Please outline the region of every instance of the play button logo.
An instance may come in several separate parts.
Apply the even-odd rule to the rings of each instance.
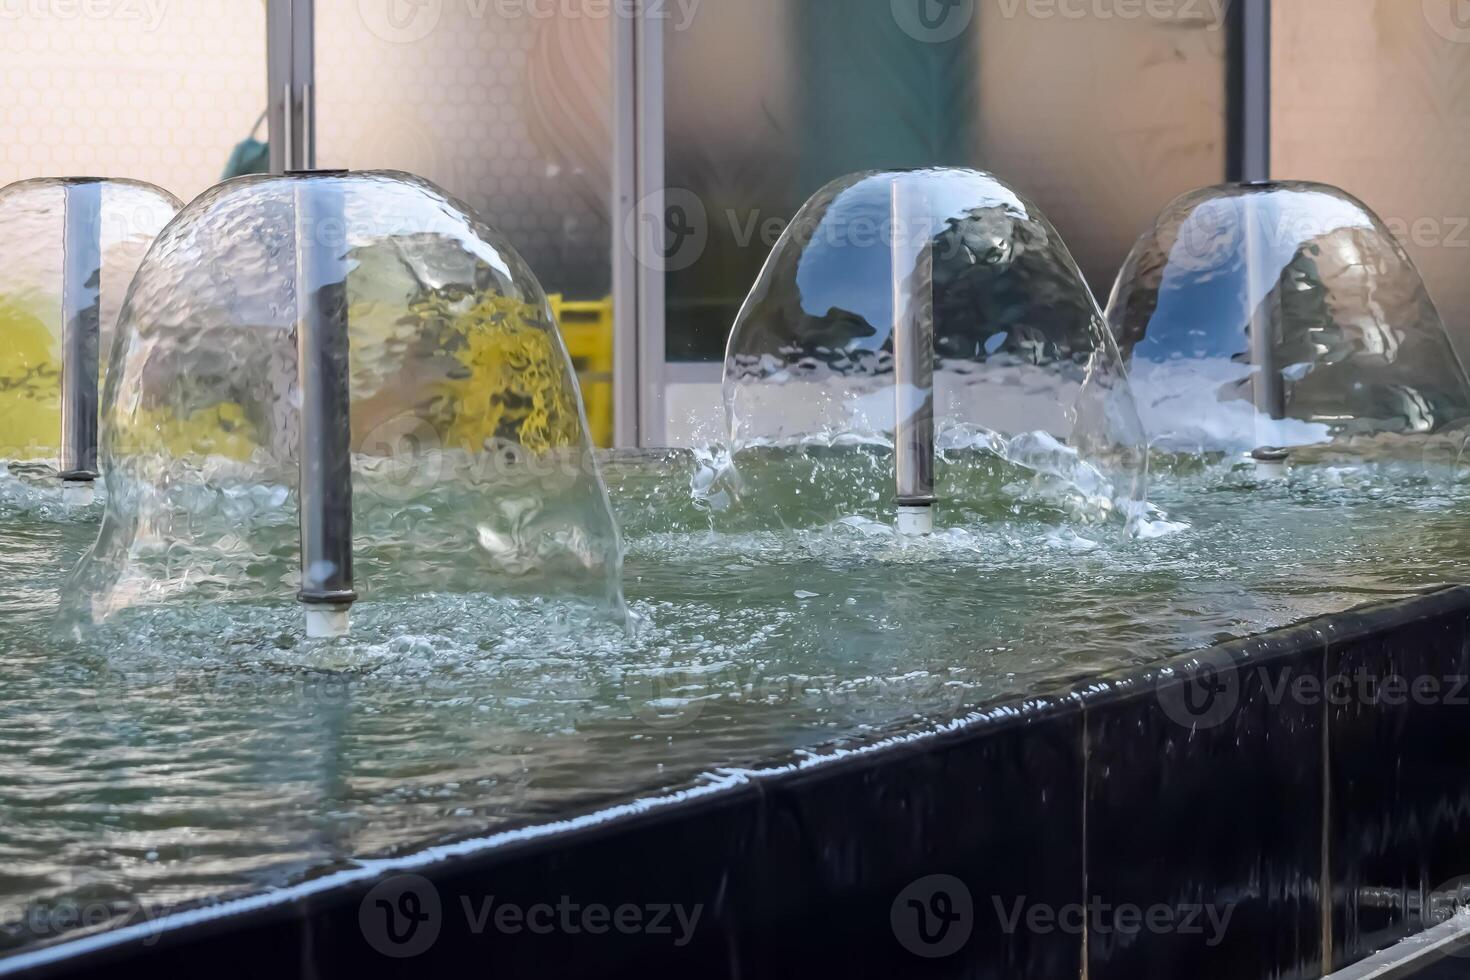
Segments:
[[[1421,0],[1423,13],[1427,22],[1437,34],[1455,43],[1470,43],[1470,0]]]
[[[414,43],[425,38],[437,27],[443,11],[443,0],[358,0],[359,15],[364,25],[373,35],[387,42],[398,44]]]

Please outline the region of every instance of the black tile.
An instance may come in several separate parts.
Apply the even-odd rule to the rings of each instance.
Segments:
[[[1238,980],[1320,976],[1323,708],[1294,693],[1321,681],[1324,652],[1300,630],[1215,649],[1168,672],[1148,672],[1088,701],[1087,893],[1097,909],[1088,933],[1089,980],[1135,980],[1142,977]]]
[[[851,780],[820,780],[778,787],[772,792],[762,856],[742,883],[741,903],[745,908],[764,907],[764,919],[743,933],[746,961],[759,966],[750,976],[951,977],[1055,980],[1080,975],[1082,936],[1056,929],[1043,933],[1006,926],[1015,904],[1056,908],[1080,902],[1082,895],[1081,715],[1075,709],[1045,719],[1010,725],[983,737],[915,749]],[[946,933],[941,920],[947,915],[955,920]],[[824,937],[814,952],[812,935]]]
[[[1332,932],[1333,966],[1344,966],[1437,922],[1435,893],[1470,880],[1470,616],[1465,609],[1466,590],[1452,590],[1419,600],[1405,617],[1399,609],[1385,611],[1387,622],[1367,621],[1352,639],[1332,645],[1328,664],[1335,683],[1329,700],[1330,864],[1333,885]],[[1460,964],[1470,976],[1470,962]]]

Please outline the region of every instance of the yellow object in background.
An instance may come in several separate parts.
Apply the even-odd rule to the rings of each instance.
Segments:
[[[0,298],[0,411],[0,458],[29,459],[56,455],[59,450],[60,430],[60,362],[55,333],[40,317],[13,298]]]
[[[598,301],[567,301],[558,293],[548,297],[567,349],[572,358],[581,388],[592,440],[599,447],[610,447],[613,442],[613,353],[614,349],[613,304],[611,297]]]
[[[575,411],[574,391],[566,376],[554,338],[534,306],[501,296],[484,296],[476,306],[445,321],[458,342],[455,356],[464,370],[441,384],[441,437],[448,448],[477,450],[490,438],[509,439],[536,453],[580,445],[580,424]],[[426,303],[414,312],[433,317],[434,303]]]
[[[0,351],[0,457],[23,458],[56,454],[60,419],[60,368],[52,329],[16,302],[0,300],[0,335],[7,339]],[[613,305],[610,297],[600,301],[567,301],[558,293],[548,298],[578,378],[594,445],[608,447],[613,443]],[[531,430],[520,435],[537,448],[563,444],[568,438],[558,427],[566,416],[553,404],[541,404],[548,393],[527,388],[529,379],[497,376],[489,367],[515,371],[528,342],[536,340],[535,333],[501,330],[483,334],[471,332],[479,341],[463,352],[471,372],[469,379],[449,388],[450,402],[458,406],[479,404],[468,392],[482,388],[496,393],[493,405],[509,400],[527,403],[522,411]],[[141,410],[157,445],[128,447],[131,452],[165,449],[178,455],[196,453],[248,460],[255,444],[253,430],[239,404],[225,402],[182,416],[165,409]],[[480,412],[466,417],[482,429]]]

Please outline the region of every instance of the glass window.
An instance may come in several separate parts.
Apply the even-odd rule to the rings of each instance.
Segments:
[[[666,183],[700,205],[710,233],[702,253],[676,261],[667,279],[667,356],[672,361],[719,361],[735,314],[781,229],[811,193],[838,176],[866,169],[947,165],[989,169],[1030,196],[1057,225],[1095,291],[1104,298],[1134,239],[1168,200],[1192,188],[1222,181],[1225,167],[1226,30],[1209,3],[1088,5],[959,2],[947,5],[915,0],[709,0],[689,20],[666,20]]]
[[[316,8],[317,162],[320,167],[405,170],[427,177],[470,205],[512,241],[549,293],[580,376],[594,438],[604,446],[612,440],[612,328],[610,211],[612,148],[612,5],[596,0],[560,0],[556,3],[318,3]]]

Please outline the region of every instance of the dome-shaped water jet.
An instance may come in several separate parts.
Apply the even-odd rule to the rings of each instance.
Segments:
[[[737,318],[728,344],[724,385],[731,444],[738,458],[756,447],[864,446],[891,457],[897,526],[902,533],[923,533],[933,525],[935,452],[980,451],[1031,468],[1089,470],[1109,504],[1130,508],[1143,501],[1144,446],[1121,362],[1098,306],[1058,233],[1035,206],[992,175],[962,168],[855,174],[825,186],[804,206],[777,244]]]
[[[1226,185],[1190,192],[1168,205],[1137,243],[1118,277],[1108,308],[1109,323],[1124,354],[1147,431],[1155,446],[1170,452],[1249,456],[1263,475],[1281,475],[1287,461],[1421,457],[1434,451],[1434,439],[1470,415],[1470,384],[1421,277],[1390,229],[1360,201],[1327,184],[1292,181]]]
[[[153,185],[131,180],[74,177],[24,180],[0,188],[0,456],[18,462],[54,465],[70,502],[89,501],[98,472],[97,447],[99,386],[120,306],[137,267],[156,235],[182,206],[176,198]]]
[[[200,196],[161,236],[137,276],[124,310],[104,404],[102,456],[114,487],[98,540],[77,573],[77,612],[96,622],[125,609],[208,599],[267,603],[291,586],[306,607],[308,635],[339,635],[358,594],[415,595],[427,590],[568,593],[622,610],[619,536],[590,444],[576,380],[541,286],[507,241],[439,189],[415,176],[388,172],[311,172],[233,179]]]

